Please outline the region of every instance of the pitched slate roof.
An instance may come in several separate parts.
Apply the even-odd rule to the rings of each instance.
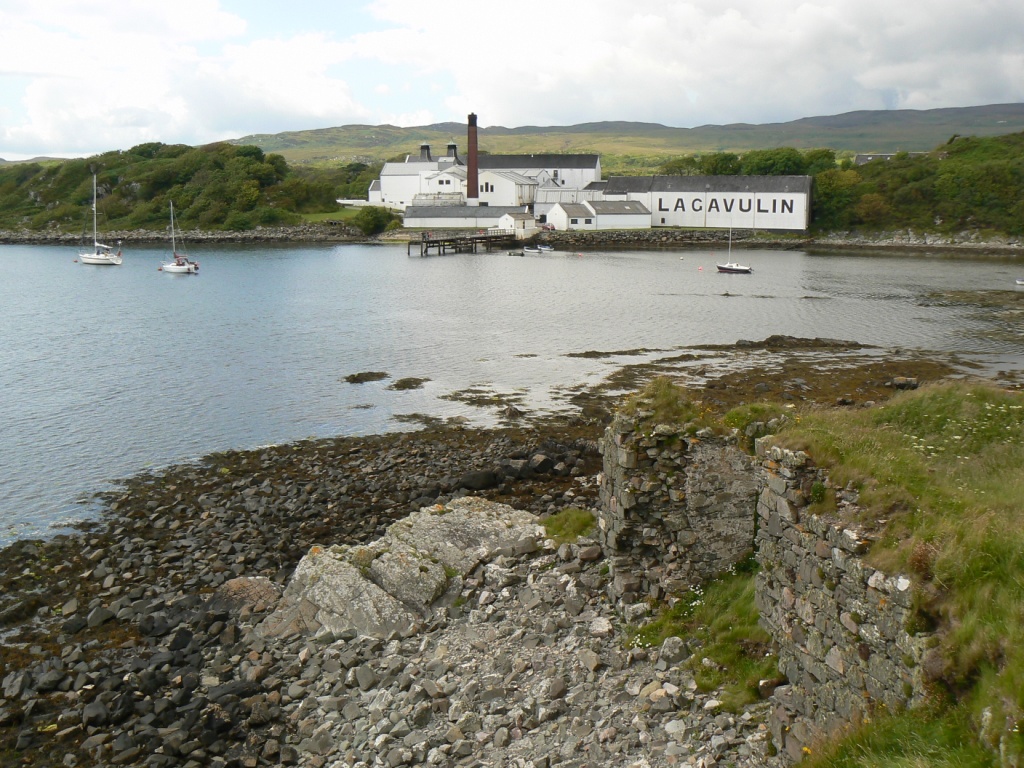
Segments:
[[[406,209],[406,217],[425,218],[499,218],[508,213],[525,213],[525,206],[516,206],[512,207],[504,206],[425,206],[411,206]]]
[[[587,204],[599,215],[618,215],[627,214],[650,215],[650,211],[641,203],[637,201],[591,201]]]
[[[593,169],[599,165],[599,154],[533,154],[511,155],[481,154],[478,157],[478,168],[482,170],[509,170],[538,168]]]
[[[810,194],[812,177],[808,176],[649,176],[645,177],[610,177],[604,192],[609,195],[635,193],[658,192],[766,192],[771,193],[790,192]]]
[[[429,174],[426,178],[431,180],[443,175],[453,176],[465,181],[467,177],[467,172],[464,166],[448,166],[450,167],[443,168],[432,174]]]
[[[424,162],[414,161],[412,162],[389,162],[384,165],[381,171],[381,177],[386,176],[415,176],[422,172],[436,171],[438,168],[438,163],[434,162]]]
[[[568,217],[590,217],[594,215],[592,211],[584,205],[573,203],[559,203],[559,205]]]
[[[485,169],[488,173],[490,173],[519,185],[531,185],[536,186],[539,184],[536,180],[514,171],[503,171],[499,170]]]

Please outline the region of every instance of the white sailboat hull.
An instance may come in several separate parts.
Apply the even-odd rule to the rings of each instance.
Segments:
[[[173,274],[196,274],[198,271],[198,264],[194,262],[188,262],[184,264],[172,263],[165,264],[161,266],[162,271]]]
[[[79,253],[79,261],[84,264],[103,265],[118,265],[122,264],[122,257],[120,252],[112,253],[94,252],[96,253]]]
[[[160,270],[172,274],[197,274],[199,267],[198,262],[190,260],[187,255],[178,254],[176,245],[175,226],[173,200],[170,203],[170,223],[172,246],[173,261],[167,262],[161,265]]]

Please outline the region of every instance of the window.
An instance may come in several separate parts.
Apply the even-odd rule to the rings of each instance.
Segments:
[[[590,224],[592,223],[592,219],[588,218],[587,217],[584,221],[585,224]]]
[[[573,218],[569,220],[571,224],[578,224],[578,220],[577,218]]]

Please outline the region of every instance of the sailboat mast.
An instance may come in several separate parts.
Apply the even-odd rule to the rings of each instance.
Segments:
[[[98,244],[97,223],[97,187],[96,176],[94,173],[93,178],[93,198],[92,203],[93,221],[94,243],[94,250]]]
[[[174,222],[173,201],[170,201],[170,218],[171,224],[172,246],[172,254],[176,255],[175,233],[174,230]]]

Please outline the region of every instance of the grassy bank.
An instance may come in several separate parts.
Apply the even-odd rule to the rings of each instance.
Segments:
[[[927,671],[933,700],[928,711],[895,717],[889,726],[875,724],[871,730],[907,728],[907,722],[926,722],[929,728],[952,729],[1001,747],[1005,755],[1024,756],[1019,724],[1024,715],[1024,651],[1017,641],[1024,629],[1024,398],[985,383],[942,383],[899,395],[878,408],[852,411],[812,411],[800,414],[779,437],[788,447],[807,451],[820,466],[828,467],[833,486],[858,488],[862,524],[875,528],[880,537],[867,558],[880,569],[913,575],[919,596],[915,630],[937,632],[939,654]],[[886,750],[901,749],[912,740],[875,738],[851,748],[863,751],[868,743],[888,744]],[[835,495],[824,494],[819,511],[830,511]]]
[[[1018,765],[1024,752],[1019,723],[1024,717],[1024,651],[1016,641],[1024,632],[1024,396],[987,383],[958,380],[935,383],[899,393],[872,407],[838,408],[806,405],[789,409],[775,440],[791,449],[806,451],[817,465],[829,469],[829,488],[817,489],[811,513],[851,514],[836,507],[835,490],[855,489],[860,495],[856,522],[872,531],[878,540],[866,557],[871,564],[888,572],[909,574],[915,582],[918,609],[909,632],[935,632],[936,649],[924,672],[929,686],[926,705],[904,713],[881,712],[861,729],[806,760],[812,766],[959,766],[996,764],[999,751],[1006,765]],[[690,595],[634,636],[637,642],[653,645],[671,634],[701,633],[702,656],[713,659],[723,678],[732,682],[738,701],[756,685],[755,676],[772,676],[757,664],[763,660],[763,633],[751,617],[753,578],[739,572],[705,587],[705,593]],[[662,378],[651,383],[627,408],[656,420],[687,424],[694,430],[727,431],[778,416],[778,403],[752,403],[717,413]],[[726,653],[728,647],[754,649],[753,654]]]

